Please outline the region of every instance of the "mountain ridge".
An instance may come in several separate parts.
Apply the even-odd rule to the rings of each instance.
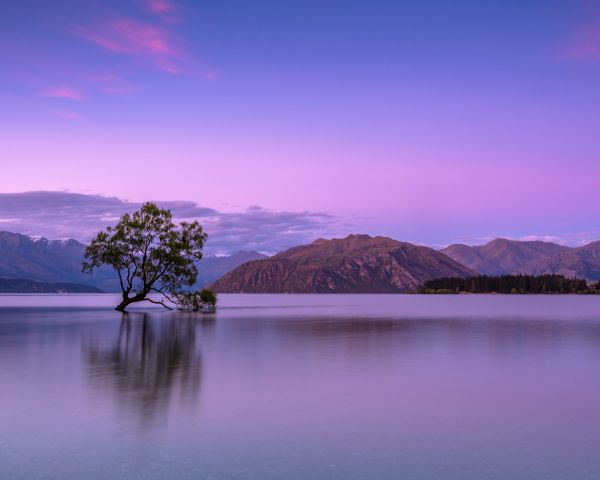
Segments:
[[[429,247],[419,246],[385,237],[353,234],[341,239],[324,240],[320,238],[311,244],[294,247],[267,259],[251,261],[238,267],[208,287],[222,293],[394,293],[416,289],[423,281],[440,276],[462,276],[477,275],[475,271],[467,268],[443,254]]]
[[[392,239],[388,237],[354,234],[342,239],[329,240],[320,238],[307,245],[298,245],[271,257],[255,252],[237,252],[228,256],[205,255],[198,265],[198,278],[193,288],[201,288],[212,284],[223,290],[230,290],[220,280],[236,268],[249,262],[271,260],[258,269],[269,265],[269,273],[263,271],[263,282],[272,282],[269,291],[323,291],[330,292],[347,291],[390,292],[411,290],[416,282],[429,279],[434,274],[442,276],[469,271],[471,275],[483,274],[498,275],[519,273],[537,275],[557,273],[570,277],[584,278],[591,282],[600,281],[600,240],[578,247],[570,247],[544,241],[522,241],[498,238],[483,245],[454,244],[437,251],[430,248]],[[105,266],[92,276],[81,273],[81,263],[86,246],[74,239],[50,240],[0,230],[0,278],[23,279],[44,283],[67,283],[85,285],[109,292],[119,291],[115,274],[111,268]],[[444,256],[448,260],[434,259],[432,251]],[[319,251],[318,258],[310,257],[315,250]],[[245,286],[234,282],[238,289]]]
[[[239,251],[227,256],[221,256],[205,255],[198,263],[198,276],[193,288],[199,289],[217,280],[230,271],[240,265],[249,261],[268,258],[268,256],[255,251]]]
[[[15,232],[0,231],[0,278],[18,278],[43,283],[66,283],[86,285],[108,292],[120,292],[116,273],[109,267],[105,266],[90,275],[81,272],[83,258],[86,245],[74,239],[58,240],[50,240],[44,237],[33,237]],[[200,288],[216,280],[221,276],[242,263],[251,259],[267,257],[257,252],[237,252],[229,256],[216,256],[206,255],[198,264],[198,278],[193,288]]]
[[[590,281],[600,281],[600,240],[578,247],[570,247],[550,242],[536,241],[521,241],[502,238],[497,238],[483,245],[468,246],[463,244],[453,244],[439,251],[482,274],[493,275],[513,274],[520,273],[533,275],[550,274],[562,274],[571,278],[575,277],[584,278]]]
[[[63,282],[38,282],[27,279],[19,278],[0,278],[0,293],[105,293],[101,290],[92,286],[82,284]]]

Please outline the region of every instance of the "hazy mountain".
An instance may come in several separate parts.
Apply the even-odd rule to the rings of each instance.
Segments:
[[[239,266],[249,261],[268,258],[267,256],[253,251],[249,252],[241,251],[228,256],[218,256],[206,255],[198,263],[198,272],[197,281],[194,287],[199,288],[203,287],[217,280],[227,273]]]
[[[522,272],[525,265],[531,262],[543,260],[556,255],[568,248],[550,242],[534,241],[517,241],[499,238],[480,246],[470,246],[459,244],[450,245],[440,251],[462,264],[483,274],[494,275],[506,274]]]
[[[542,241],[523,242],[498,238],[482,246],[452,245],[440,251],[382,237],[370,237],[366,235],[352,235],[344,239],[332,240],[318,240],[309,245],[296,247],[269,258],[257,252],[239,252],[229,256],[205,256],[198,264],[199,275],[195,287],[199,288],[214,282],[214,287],[223,292],[394,292],[414,289],[423,281],[446,276],[461,276],[479,273],[494,275],[518,273],[539,274],[554,273],[600,281],[600,241],[576,249]],[[37,239],[16,233],[0,232],[0,278],[13,279],[27,279],[34,282],[87,285],[109,292],[119,291],[114,271],[106,266],[92,276],[81,273],[81,266],[85,245],[75,240],[57,240]]]
[[[120,291],[115,272],[110,267],[103,267],[92,275],[81,273],[81,266],[86,245],[75,240],[50,240],[43,238],[38,239],[17,233],[5,232],[0,232],[0,278],[18,279],[28,279],[36,282],[71,283],[89,285],[108,292]],[[258,252],[239,252],[229,256],[205,256],[198,264],[199,273],[196,286],[200,287],[212,282],[239,265],[247,261],[266,257]]]
[[[528,273],[534,274],[551,273],[563,274],[567,277],[575,277],[584,278],[593,281],[600,281],[600,241],[597,241],[578,248],[567,248],[561,251],[556,255],[533,262],[528,263],[525,267]]]
[[[600,281],[600,242],[594,242],[578,248],[562,246],[554,243],[537,241],[518,241],[503,239],[496,239],[486,244],[479,246],[470,246],[459,244],[451,245],[440,251],[457,261],[483,274],[495,275],[521,273],[535,275],[556,273],[571,277],[585,278],[591,281]]]
[[[218,292],[271,293],[295,292],[300,293],[392,293],[415,289],[426,280],[442,277],[477,275],[474,271],[465,267],[447,256],[430,248],[397,241],[387,237],[371,237],[367,235],[351,235],[343,239],[326,240],[320,239],[311,244],[293,248],[266,259],[248,262],[228,273],[211,286]]]
[[[12,279],[0,278],[0,293],[102,293],[102,290],[91,286],[73,283],[51,283],[37,282],[26,279]]]
[[[44,238],[36,239],[22,234],[6,232],[0,232],[0,277],[29,279],[37,282],[68,283],[91,285],[106,291],[116,291],[117,285],[114,274],[110,268],[103,268],[93,275],[88,275],[81,273],[81,265],[85,249],[85,245],[75,240],[48,240]]]

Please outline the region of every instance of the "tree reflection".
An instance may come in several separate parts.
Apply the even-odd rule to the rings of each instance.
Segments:
[[[84,352],[89,368],[89,375],[98,389],[115,391],[119,411],[135,411],[145,423],[165,416],[173,400],[177,400],[188,405],[195,405],[200,391],[202,375],[202,362],[200,354],[196,347],[196,319],[190,316],[179,315],[166,319],[150,319],[147,314],[123,314],[118,334],[110,347],[103,348],[96,338],[84,344]]]

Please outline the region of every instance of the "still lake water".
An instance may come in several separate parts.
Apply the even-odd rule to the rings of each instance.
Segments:
[[[219,313],[209,316],[166,313],[153,309],[129,314],[125,319],[107,307],[115,302],[111,295],[0,296],[0,479],[507,479],[600,479],[600,297],[578,296],[265,295],[221,295]]]

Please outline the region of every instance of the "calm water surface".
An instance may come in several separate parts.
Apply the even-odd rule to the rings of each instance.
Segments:
[[[564,296],[532,296],[222,295],[218,315],[189,315],[141,309],[124,317],[108,308],[115,300],[109,295],[20,296],[0,296],[0,479],[310,479],[600,479],[600,297]]]

